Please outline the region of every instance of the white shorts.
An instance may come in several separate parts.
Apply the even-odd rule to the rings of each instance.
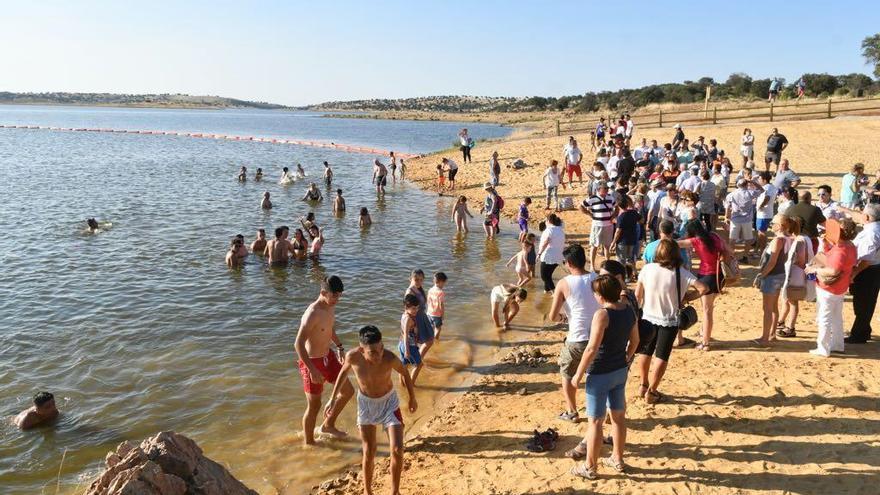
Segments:
[[[613,239],[613,226],[609,225],[605,226],[595,225],[591,226],[590,241],[590,246],[600,247],[598,246],[610,247]]]
[[[753,234],[753,225],[749,222],[741,223],[731,222],[730,227],[730,241],[733,243],[751,241],[754,239]]]
[[[364,395],[358,391],[357,398],[358,409],[357,418],[357,425],[383,425],[385,428],[403,424],[400,409],[398,396],[394,388],[381,398],[372,398]]]

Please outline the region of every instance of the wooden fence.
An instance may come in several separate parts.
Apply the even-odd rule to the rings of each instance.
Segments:
[[[819,102],[791,103],[778,104],[770,103],[765,107],[723,108],[712,107],[707,109],[666,112],[660,110],[656,113],[644,114],[632,114],[632,118],[638,128],[670,127],[675,124],[690,125],[706,125],[730,122],[743,122],[791,120],[802,118],[808,119],[829,118],[840,115],[856,115],[863,112],[880,112],[880,97],[857,99],[829,99]],[[556,120],[556,135],[593,131],[598,121],[571,121],[563,122]],[[607,114],[606,121],[613,131],[616,121]]]

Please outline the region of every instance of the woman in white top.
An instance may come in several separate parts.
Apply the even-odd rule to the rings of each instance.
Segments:
[[[680,220],[678,215],[679,213],[679,194],[674,184],[668,184],[666,187],[666,195],[660,199],[658,215],[659,220],[657,225],[664,220],[668,220],[678,227]]]
[[[541,262],[540,271],[541,277],[544,283],[544,288],[547,293],[552,293],[555,289],[555,285],[552,278],[553,273],[557,267],[563,260],[562,254],[565,242],[565,234],[562,227],[562,221],[556,214],[552,213],[547,217],[547,226],[541,236],[537,253]]]
[[[639,274],[636,289],[636,296],[643,312],[641,325],[652,326],[651,336],[641,343],[637,351],[639,361],[638,365],[642,382],[639,392],[648,403],[657,403],[662,397],[657,389],[666,369],[672,349],[679,331],[678,323],[680,303],[678,292],[685,301],[695,299],[709,292],[709,288],[683,267],[679,246],[673,240],[661,239],[657,247],[653,263],[645,265]],[[689,287],[696,289],[696,294],[687,292]],[[676,279],[680,279],[680,287],[676,287]],[[654,365],[651,370],[652,361]]]
[[[552,160],[549,167],[546,170],[542,178],[546,191],[546,205],[545,209],[550,210],[550,205],[551,197],[555,198],[556,207],[555,211],[560,211],[558,193],[558,189],[560,182],[560,174],[557,160]]]
[[[748,161],[753,160],[754,154],[754,137],[750,128],[745,128],[741,140],[741,154],[743,158],[743,167]]]

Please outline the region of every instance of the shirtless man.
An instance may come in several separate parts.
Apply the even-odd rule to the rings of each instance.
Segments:
[[[46,392],[38,392],[33,399],[33,406],[19,413],[14,419],[15,425],[22,430],[26,430],[49,423],[58,417],[59,411],[57,410],[53,394]]]
[[[408,409],[412,414],[417,411],[417,405],[413,383],[401,362],[392,352],[384,349],[381,332],[374,326],[365,326],[359,330],[359,347],[347,353],[333,391],[333,398],[345,387],[352,388],[346,377],[350,369],[354,371],[359,390],[357,400],[358,407],[357,422],[361,434],[363,454],[362,463],[365,495],[372,495],[372,485],[377,444],[376,439],[376,425],[382,425],[388,430],[391,458],[391,493],[398,495],[403,462],[403,424],[398,395],[393,386],[391,375],[392,370],[399,373],[405,384],[409,396]],[[335,400],[331,399],[325,410],[326,415],[338,414]]]
[[[346,208],[345,199],[343,198],[343,194],[342,189],[337,189],[336,194],[333,205],[333,212],[338,215],[344,212]]]
[[[251,245],[251,251],[256,254],[264,254],[267,243],[265,229],[262,228],[258,229],[256,238]]]
[[[268,257],[268,262],[270,266],[283,266],[287,264],[290,256],[293,254],[293,248],[290,242],[286,239],[288,230],[284,225],[275,229],[275,239],[271,240],[266,243],[265,249],[263,254]]]
[[[307,401],[307,407],[302,419],[305,445],[314,445],[314,430],[317,417],[320,411],[324,382],[336,382],[330,404],[339,404],[326,415],[319,432],[337,437],[345,437],[346,433],[336,428],[335,423],[339,414],[354,393],[353,388],[346,378],[337,379],[342,367],[339,358],[343,356],[343,347],[334,329],[335,319],[334,308],[343,293],[343,283],[338,276],[329,276],[322,281],[320,293],[316,301],[309,306],[302,317],[294,348],[299,358],[299,368]],[[331,341],[334,345],[336,353],[332,352],[330,348]]]
[[[326,186],[326,187],[330,188],[332,183],[333,176],[333,172],[328,162],[324,160],[323,164],[325,168],[324,171],[323,176]]]
[[[387,183],[387,169],[383,163],[382,164],[377,158],[374,162],[374,169],[373,174],[372,181],[376,186],[377,193],[383,195],[385,194],[385,187]]]

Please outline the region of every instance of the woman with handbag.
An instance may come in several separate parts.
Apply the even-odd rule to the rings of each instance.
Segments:
[[[813,258],[812,245],[809,239],[801,235],[799,218],[784,216],[782,220],[782,229],[787,237],[792,239],[786,266],[786,281],[781,293],[782,297],[780,314],[776,332],[777,337],[796,337],[795,327],[799,311],[799,302],[805,300],[807,296],[807,287],[808,281],[804,270],[808,261]]]
[[[707,293],[709,288],[683,267],[679,246],[673,241],[663,238],[659,243],[652,263],[645,265],[639,274],[636,289],[636,296],[643,311],[643,324],[653,326],[653,336],[650,341],[638,349],[641,386],[639,392],[650,405],[661,400],[662,396],[657,389],[666,369],[676,337],[681,329],[693,325],[696,321],[696,312],[692,306],[683,307],[681,303],[695,299]],[[697,293],[686,293],[691,286]]]
[[[727,244],[717,234],[708,232],[701,222],[693,220],[685,225],[687,238],[677,241],[680,248],[693,249],[700,261],[697,274],[699,281],[706,285],[709,289],[707,293],[701,297],[702,319],[700,336],[702,341],[697,346],[697,350],[709,351],[714,319],[714,307],[715,299],[720,293],[724,283],[724,275],[721,268],[722,261],[733,259],[733,255]]]
[[[761,256],[759,275],[755,278],[754,285],[759,288],[762,294],[763,308],[763,328],[761,337],[751,340],[755,344],[762,347],[768,347],[771,341],[775,341],[776,336],[773,331],[779,317],[779,297],[786,280],[785,268],[790,240],[786,235],[782,225],[786,216],[777,214],[772,218],[770,227],[776,236],[768,244]]]

